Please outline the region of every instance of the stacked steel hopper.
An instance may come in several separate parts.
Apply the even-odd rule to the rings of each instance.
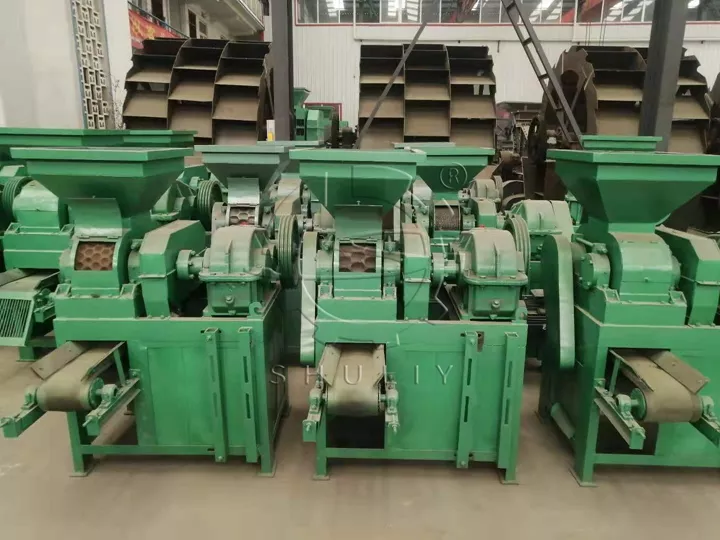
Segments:
[[[146,40],[142,51],[136,52],[133,57],[133,65],[126,77],[127,95],[123,110],[123,120],[128,129],[158,129],[191,130],[196,132],[195,141],[199,144],[238,144],[249,143],[266,138],[266,120],[272,117],[269,87],[270,76],[267,61],[270,45],[264,42],[193,39],[185,40],[170,39],[166,40]]]
[[[437,44],[417,44],[409,55],[403,69],[395,80],[362,141],[362,148],[389,148],[396,142],[453,142],[463,146],[495,147],[494,133],[496,121],[495,102],[495,78],[493,72],[493,61],[486,47],[449,46]],[[359,129],[363,128],[383,90],[389,82],[408,45],[363,45],[361,49],[359,101]]]
[[[564,92],[583,135],[624,136],[638,136],[645,78],[647,69],[647,49],[622,46],[574,46],[562,54],[555,68]],[[706,79],[698,72],[699,62],[695,56],[684,54],[681,61],[672,125],[672,132],[669,151],[683,153],[704,153],[706,148],[706,131],[710,110],[705,98],[708,91]],[[553,147],[569,147],[569,141],[563,141],[559,131],[558,117],[545,97],[540,114],[530,128],[528,147],[529,160],[525,164],[525,191],[528,198],[562,199],[566,190],[554,172],[554,162],[546,162],[546,150]]]

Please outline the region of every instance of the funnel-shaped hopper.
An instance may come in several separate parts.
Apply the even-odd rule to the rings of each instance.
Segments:
[[[121,130],[56,129],[34,128],[0,128],[0,161],[8,160],[10,156],[10,148],[31,147],[44,147],[61,148],[72,147],[111,147],[123,145],[123,136],[125,132]]]
[[[255,145],[241,146],[219,145],[201,145],[195,147],[195,150],[202,153],[203,164],[227,187],[229,178],[258,178],[259,189],[262,190],[279,176],[282,171],[281,164],[287,162],[289,149],[281,145]]]
[[[127,147],[150,148],[160,147],[163,148],[193,147],[195,131],[154,130],[126,130],[122,132],[123,136],[123,146]]]
[[[495,154],[495,150],[491,148],[459,147],[451,143],[402,143],[395,145],[395,148],[414,148],[423,151],[427,156],[426,161],[418,166],[417,173],[433,192],[436,200],[445,199],[450,200],[457,199],[457,192],[468,186],[475,176],[488,164],[491,157]]]
[[[292,141],[260,141],[256,144],[264,146],[282,146],[289,150],[296,148],[320,148],[325,146],[324,141],[308,141],[294,140]],[[290,173],[298,173],[299,170],[297,162],[293,160],[289,160],[288,166],[284,169],[283,174]]]
[[[26,162],[28,174],[61,199],[67,201],[72,208],[73,200],[102,199],[114,199],[123,217],[130,217],[149,210],[184,169],[184,157],[192,153],[192,149],[137,149],[115,148],[70,149],[62,148],[12,148],[11,153],[12,157]]]
[[[582,135],[582,141],[583,149],[590,151],[610,151],[655,152],[658,144],[662,139],[661,137],[647,136],[626,136],[604,135]]]
[[[651,229],[673,211],[714,182],[720,165],[720,156],[642,152],[599,152],[564,150],[549,150],[548,157],[556,161],[555,170],[568,189],[582,206],[589,216],[605,223],[618,224],[646,224]]]
[[[324,146],[324,142],[318,141],[291,140],[293,141],[258,141],[256,145],[261,146],[283,147],[289,150],[295,148],[318,148]]]
[[[377,150],[371,151],[324,149],[296,149],[290,151],[290,159],[298,162],[300,177],[333,217],[344,206],[357,206],[382,207],[383,214],[391,209],[408,189],[416,176],[418,165],[425,161],[425,154],[417,150],[396,151],[392,150]]]
[[[424,151],[426,148],[447,147],[455,147],[457,143],[451,142],[399,142],[393,143],[393,149],[400,150],[414,148],[419,149]]]
[[[310,95],[310,91],[308,89],[299,87],[295,87],[293,90],[293,102],[295,108],[302,106]]]

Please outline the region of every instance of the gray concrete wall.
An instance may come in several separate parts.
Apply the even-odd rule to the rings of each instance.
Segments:
[[[76,55],[72,27],[72,20],[69,0],[1,0],[0,5],[0,20],[2,24],[0,35],[0,125],[23,127],[55,127],[78,128],[83,126]]]

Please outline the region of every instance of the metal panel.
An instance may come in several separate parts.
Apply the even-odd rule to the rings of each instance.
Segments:
[[[304,87],[311,90],[309,102],[342,103],[343,109],[343,119],[348,120],[352,126],[357,123],[359,102],[358,87],[360,56],[360,43],[353,40],[353,30],[351,26],[294,26],[294,83],[296,87]]]

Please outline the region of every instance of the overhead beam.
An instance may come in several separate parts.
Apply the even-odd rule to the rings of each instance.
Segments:
[[[672,125],[673,111],[678,81],[688,9],[687,1],[667,0],[656,0],[651,31],[646,74],[644,84],[639,134],[662,137],[658,147],[658,151],[667,151],[669,147]]]
[[[292,123],[293,101],[293,37],[292,0],[270,0],[272,39],[271,51],[273,68],[273,102],[276,140],[292,140],[293,136]]]

